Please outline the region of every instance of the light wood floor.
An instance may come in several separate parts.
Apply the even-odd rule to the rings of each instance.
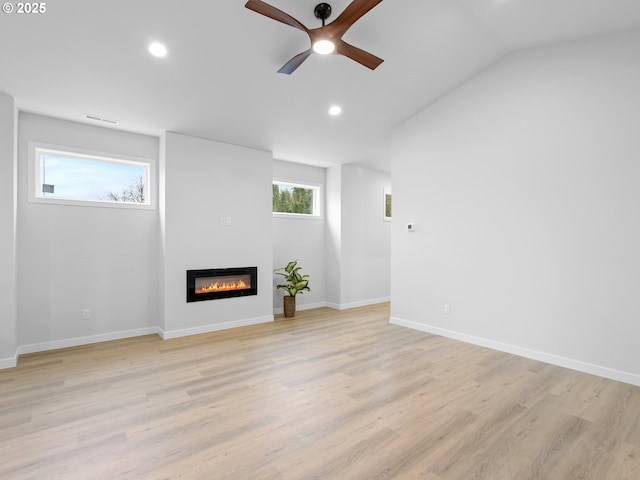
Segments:
[[[640,480],[640,388],[388,324],[388,304],[337,312],[326,308],[298,313],[297,319],[166,341],[149,336],[20,357],[18,368],[0,371],[0,478],[5,479],[299,479],[548,480]]]

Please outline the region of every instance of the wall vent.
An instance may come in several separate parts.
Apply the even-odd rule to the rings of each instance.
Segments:
[[[102,117],[96,115],[84,114],[85,118],[89,120],[98,121],[107,123],[112,124],[118,124],[119,122],[118,120],[110,119]]]

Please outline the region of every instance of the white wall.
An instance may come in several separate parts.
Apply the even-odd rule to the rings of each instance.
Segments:
[[[16,291],[16,253],[15,249],[16,227],[16,162],[15,147],[16,121],[14,99],[0,92],[0,368],[15,366],[17,347],[17,314]]]
[[[341,267],[342,217],[342,166],[328,167],[326,173],[326,182],[325,213],[326,219],[325,242],[325,271],[327,274],[325,282],[326,302],[334,308],[339,308],[341,301]]]
[[[391,223],[384,220],[384,189],[391,189],[391,179],[389,174],[359,167],[342,165],[341,237],[340,288],[341,288],[340,307],[347,308],[388,301],[390,297],[390,287]]]
[[[18,336],[19,352],[23,353],[151,332],[156,330],[159,300],[158,281],[158,249],[159,227],[157,210],[123,209],[31,203],[27,201],[28,142],[32,141],[110,153],[158,159],[158,138],[134,134],[21,112],[19,119],[18,168],[19,185],[17,242],[18,268]],[[91,309],[91,319],[83,321],[82,310]]]
[[[640,30],[608,37],[531,50],[512,55],[395,129],[392,150],[394,213],[392,240],[392,321],[640,385],[640,304],[637,300],[640,289],[640,147],[638,128],[640,124]],[[403,227],[414,220],[417,232],[408,234]],[[451,315],[444,315],[444,304],[451,305]]]
[[[286,266],[289,261],[297,259],[298,265],[302,267],[301,273],[310,275],[309,279],[311,291],[298,294],[296,298],[296,307],[300,310],[325,306],[325,217],[325,169],[311,166],[276,160],[273,164],[273,179],[313,185],[321,185],[321,218],[281,217],[273,215],[273,262],[274,268]],[[282,298],[285,292],[274,288],[282,277],[274,278],[273,300],[274,313],[282,313]]]
[[[167,133],[165,159],[166,172],[164,234],[164,334],[166,338],[273,320],[272,305],[272,216],[271,212],[272,178],[272,157],[271,153],[173,133]],[[258,295],[227,299],[186,303],[186,271],[190,269],[241,267],[258,266]],[[220,226],[220,216],[232,218],[232,226]]]
[[[384,188],[391,188],[391,178],[389,174],[355,166],[344,165],[328,168],[326,177],[327,189],[326,211],[327,224],[325,252],[327,269],[326,278],[327,305],[338,310],[388,301],[390,297],[390,233],[391,223],[384,221],[383,198]]]

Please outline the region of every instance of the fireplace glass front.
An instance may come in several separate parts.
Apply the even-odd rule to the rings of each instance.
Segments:
[[[257,295],[257,267],[242,267],[236,268],[192,270],[187,270],[187,302],[193,302],[205,300],[211,300],[244,296]]]

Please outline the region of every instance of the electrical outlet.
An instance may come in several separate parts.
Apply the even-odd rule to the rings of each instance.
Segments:
[[[91,313],[90,309],[83,309],[82,312],[82,318],[83,320],[87,320],[91,318]]]
[[[444,307],[444,314],[447,315],[451,315],[451,306],[449,304],[445,304]]]

